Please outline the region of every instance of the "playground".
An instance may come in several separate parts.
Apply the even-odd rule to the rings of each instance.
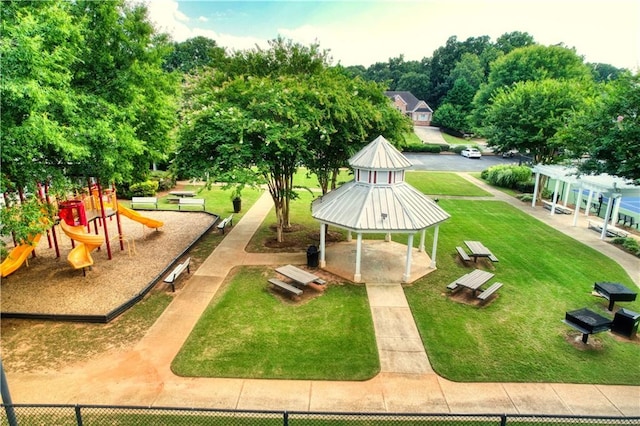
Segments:
[[[213,225],[216,216],[200,212],[144,211],[143,216],[150,219],[163,222],[163,226],[155,230],[120,213],[121,234],[118,230],[116,215],[108,216],[105,221],[111,248],[111,260],[104,244],[89,253],[94,265],[90,267],[75,269],[71,266],[67,258],[70,252],[81,246],[76,241],[74,249],[70,239],[57,224],[55,228],[60,256],[56,257],[56,251],[47,235],[42,235],[34,251],[35,257],[29,255],[28,262],[2,280],[2,299],[0,305],[2,313],[22,313],[43,315],[104,316],[135,298],[169,267],[175,259]],[[94,227],[91,223],[91,238],[104,238],[105,232],[97,219],[98,235],[94,234]],[[124,235],[123,250],[120,246],[119,235]]]

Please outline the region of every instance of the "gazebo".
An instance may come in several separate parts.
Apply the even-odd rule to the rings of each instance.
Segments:
[[[535,207],[537,195],[540,191],[540,176],[547,176],[555,180],[554,195],[552,201],[551,214],[555,214],[556,206],[561,202],[566,208],[571,189],[577,190],[573,222],[573,226],[576,226],[581,206],[584,201],[585,207],[585,215],[589,216],[589,209],[595,195],[600,194],[609,199],[604,217],[601,235],[601,239],[606,238],[608,226],[615,226],[623,198],[637,199],[640,195],[640,188],[627,180],[619,177],[606,174],[594,175],[581,175],[577,168],[558,165],[546,165],[538,164],[532,168],[535,175],[535,181],[532,207]],[[564,190],[560,190],[561,182]],[[582,198],[587,194],[587,199]],[[636,209],[633,213],[638,213]]]
[[[412,166],[411,162],[383,137],[379,136],[351,158],[349,162],[355,175],[353,180],[317,199],[312,204],[312,216],[320,222],[320,267],[326,267],[325,244],[326,225],[330,225],[345,229],[349,232],[349,241],[353,231],[357,236],[354,282],[361,282],[362,241],[363,234],[386,233],[385,241],[390,241],[392,232],[408,234],[408,239],[403,282],[408,282],[411,271],[411,259],[414,235],[419,232],[421,236],[418,251],[424,251],[426,229],[435,227],[430,267],[435,269],[439,224],[451,217],[431,199],[405,182],[405,171]]]

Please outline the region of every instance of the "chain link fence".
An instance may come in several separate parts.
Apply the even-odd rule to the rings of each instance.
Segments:
[[[534,426],[538,425],[551,426],[559,425],[566,426],[578,425],[593,426],[640,425],[640,417],[557,416],[533,415],[481,414],[476,415],[450,414],[350,413],[231,410],[187,408],[110,406],[80,405],[0,404],[2,409],[0,415],[0,425],[15,426],[121,426],[205,426],[348,426],[404,426],[421,425],[444,426]]]

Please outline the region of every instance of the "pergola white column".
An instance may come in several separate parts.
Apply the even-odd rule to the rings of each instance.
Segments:
[[[535,207],[537,196],[539,189],[540,177],[540,173],[536,171],[535,176],[534,190],[533,195],[531,207]]]
[[[420,251],[418,252],[424,252],[425,250],[425,242],[426,228],[421,231],[420,241],[418,250]]]
[[[571,183],[567,182],[566,181],[565,191],[563,195],[563,207],[567,207],[568,200],[571,187]]]
[[[321,223],[320,230],[320,253],[319,266],[322,268],[326,267],[325,249],[326,244],[325,239],[326,225],[325,223]]]
[[[573,227],[577,226],[578,217],[580,212],[580,207],[582,202],[583,196],[583,191],[582,187],[580,187],[576,200],[574,214],[572,225]],[[588,206],[587,204],[586,210],[588,210]]]
[[[432,252],[431,259],[431,263],[430,268],[435,269],[436,268],[436,264],[437,246],[439,231],[439,224],[435,226],[434,233]]]
[[[614,198],[613,199],[613,209],[610,222],[613,227],[617,224],[619,211],[620,209],[621,201],[622,197],[616,197]],[[612,201],[610,198],[610,202]]]
[[[558,198],[558,192],[560,183],[560,179],[556,179],[552,201],[551,211],[550,215],[554,215],[555,214],[555,210]]]
[[[409,282],[410,278],[411,270],[411,263],[413,244],[413,234],[409,234],[408,236],[407,251],[405,267],[405,272],[402,278],[403,283],[404,282]]]
[[[608,224],[609,226],[609,221],[613,207],[613,201],[611,197],[609,201],[607,204],[607,206],[603,223],[603,225],[600,240],[604,240],[607,234]]]
[[[585,212],[585,216],[588,217],[590,213],[592,201],[593,199],[593,194],[594,192],[592,188],[591,190],[590,188],[589,193],[587,200]]]
[[[362,233],[358,232],[357,235],[356,258],[356,267],[354,277],[354,282],[360,282],[361,280],[361,265],[362,243]]]

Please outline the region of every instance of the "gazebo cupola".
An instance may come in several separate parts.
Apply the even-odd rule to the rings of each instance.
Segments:
[[[435,226],[433,248],[431,258],[431,267],[435,268],[437,237],[439,224],[451,216],[428,197],[405,182],[405,171],[412,166],[411,162],[383,137],[379,136],[352,157],[349,161],[354,173],[354,179],[314,201],[312,205],[312,216],[321,222],[320,243],[320,267],[326,266],[324,233],[326,225],[336,226],[357,234],[356,260],[354,281],[359,282],[361,278],[360,268],[362,237],[363,233],[386,233],[389,241],[391,233],[405,233],[409,234],[404,282],[409,278],[414,234],[421,230],[420,251],[424,251],[425,229]]]

